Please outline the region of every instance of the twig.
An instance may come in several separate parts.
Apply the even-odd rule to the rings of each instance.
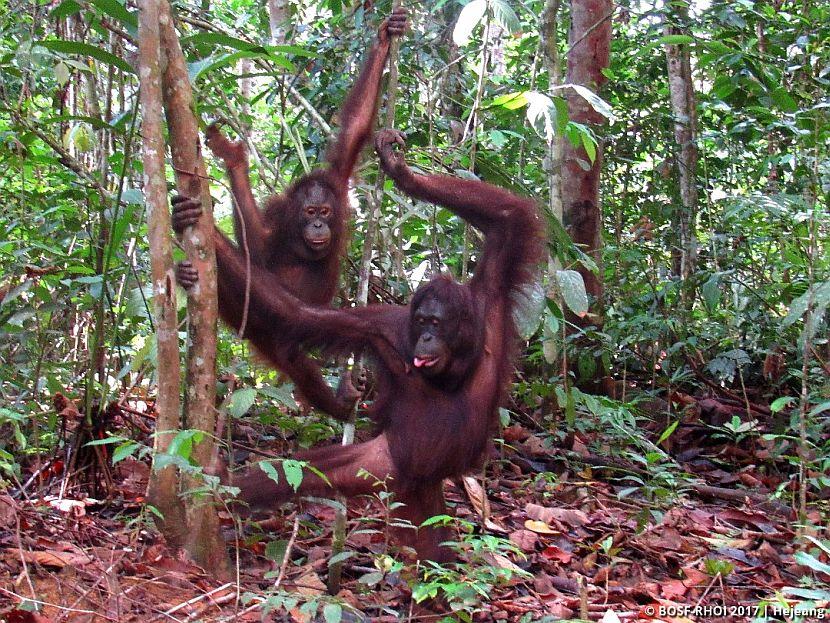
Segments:
[[[277,590],[282,582],[289,562],[291,553],[298,533],[299,523],[299,513],[295,513],[295,516],[291,535],[286,547],[281,564],[278,576],[274,585],[274,590]]]
[[[229,582],[219,587],[177,605],[167,610],[157,617],[151,620],[153,621],[157,620],[165,616],[169,616],[178,611],[186,607],[194,604],[208,597],[233,585],[233,583]]]
[[[22,602],[28,602],[43,606],[50,607],[65,611],[81,614],[86,614],[95,615],[110,621],[115,621],[115,620],[97,611],[71,608],[57,604],[36,599],[27,598],[7,589],[0,587],[0,592],[1,592],[18,599]]]

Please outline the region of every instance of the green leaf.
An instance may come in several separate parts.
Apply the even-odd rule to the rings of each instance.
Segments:
[[[820,600],[825,601],[830,600],[830,591],[818,589],[812,589],[793,587],[785,587],[781,590],[783,594],[810,600]],[[797,614],[795,611],[793,614]]]
[[[581,274],[573,270],[557,270],[556,273],[557,282],[564,301],[570,310],[579,317],[584,317],[587,313],[589,308],[589,304],[584,282]]]
[[[813,570],[825,574],[830,575],[830,565],[827,564],[820,561],[812,555],[806,552],[797,552],[794,556],[795,562],[808,567]]]
[[[267,543],[264,554],[267,559],[278,562],[282,561],[284,557],[288,542],[285,540],[274,540]]]
[[[347,551],[343,551],[331,557],[328,561],[328,566],[334,565],[344,561],[356,555],[356,551],[348,550]]]
[[[118,68],[127,73],[135,73],[133,67],[123,59],[107,51],[95,46],[85,43],[55,39],[53,40],[44,40],[35,42],[35,44],[55,52],[70,54],[75,54],[96,59],[104,63]]]
[[[291,459],[284,459],[282,462],[282,466],[288,483],[294,490],[296,493],[303,479],[303,470],[304,462]]]
[[[112,458],[112,463],[115,464],[132,455],[140,446],[140,444],[133,442],[128,442],[119,446],[113,451]]]
[[[74,0],[64,0],[52,11],[51,16],[56,19],[60,19],[68,17],[81,11],[81,6]]]
[[[807,417],[813,417],[825,411],[830,410],[830,401],[826,401],[819,404],[810,410]]]
[[[799,109],[798,104],[785,87],[779,87],[771,92],[770,96],[773,102],[785,113],[796,113]]]
[[[659,38],[657,43],[660,45],[678,45],[694,43],[695,39],[692,36],[680,34],[674,34],[670,35],[666,35]]]
[[[671,435],[675,430],[679,424],[679,419],[667,427],[665,431],[661,435],[657,441],[656,446],[660,444],[671,436]]]
[[[721,295],[719,282],[720,278],[719,274],[713,274],[704,284],[701,289],[701,291],[706,307],[709,312],[714,312],[719,304]]]
[[[474,29],[481,21],[485,14],[487,5],[486,0],[472,0],[461,11],[453,31],[453,40],[456,45],[461,46],[466,45],[470,40]]]
[[[816,285],[803,294],[792,301],[789,312],[782,322],[782,327],[787,327],[803,317],[809,306],[812,298],[813,310],[817,312],[826,308],[830,299],[830,280]]]
[[[794,398],[790,396],[784,396],[776,399],[770,404],[770,409],[774,414],[779,412],[789,405],[794,402]]]
[[[531,125],[540,135],[548,141],[550,141],[555,137],[558,124],[553,123],[556,116],[556,109],[553,101],[545,94],[533,91],[529,91],[524,94],[528,103],[527,118]]]
[[[289,71],[295,71],[295,65],[281,56],[273,56],[258,47],[257,49],[245,50],[232,53],[213,56],[188,64],[188,74],[192,82],[194,82],[204,75],[220,68],[231,65],[235,65],[238,60],[245,58],[267,58],[276,65],[281,67]]]
[[[138,19],[136,14],[127,10],[124,5],[116,0],[92,0],[92,4],[106,14],[132,29],[137,29],[138,25]]]
[[[210,32],[202,32],[182,38],[181,42],[183,46],[188,44],[193,45],[225,46],[240,50],[257,50],[263,53],[267,53],[267,49],[262,45],[227,35],[222,33]]]
[[[253,388],[245,388],[234,391],[228,403],[227,410],[230,415],[235,418],[240,418],[245,415],[254,403],[257,395],[257,390]]]
[[[361,576],[358,580],[358,582],[371,586],[377,584],[383,580],[383,574],[379,572],[371,572]]]
[[[613,112],[613,108],[606,102],[591,90],[581,85],[575,84],[566,84],[559,88],[571,87],[592,106],[595,111],[606,118],[613,123],[615,120],[615,116]]]
[[[491,101],[487,107],[502,107],[508,110],[515,110],[526,106],[528,103],[525,93],[527,92],[519,91],[498,96]]]
[[[106,129],[120,134],[124,131],[99,118],[82,115],[60,115],[56,116],[52,116],[43,119],[38,123],[47,124],[59,123],[67,121],[76,121],[89,124],[90,125],[97,129]]]
[[[274,466],[270,461],[260,461],[258,464],[260,469],[272,480],[276,483],[279,483],[279,475]]]
[[[326,623],[340,623],[342,616],[342,606],[339,604],[329,603],[324,606],[323,611],[323,616]]]
[[[492,10],[493,18],[495,22],[506,30],[511,34],[515,34],[521,31],[521,25],[518,17],[510,5],[504,0],[490,0],[490,6]]]
[[[587,133],[582,133],[582,144],[591,163],[594,163],[596,158],[596,144],[592,136]]]

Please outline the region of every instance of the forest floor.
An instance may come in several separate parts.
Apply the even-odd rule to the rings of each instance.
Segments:
[[[770,476],[780,451],[760,436],[712,444],[711,429],[699,423],[706,410],[697,408],[662,445],[674,456],[667,464],[644,452],[639,464],[603,442],[600,433],[580,433],[552,443],[519,424],[503,430],[503,457],[489,462],[486,483],[489,515],[484,532],[474,530],[463,557],[469,562],[455,572],[432,577],[430,587],[442,586],[443,607],[477,597],[477,606],[464,608],[457,620],[494,621],[532,621],[586,618],[607,623],[636,620],[737,622],[766,620],[811,621],[830,618],[830,609],[795,616],[780,596],[792,587],[810,594],[802,580],[812,572],[797,559],[794,514],[770,493],[789,487],[789,476]],[[80,486],[71,486],[60,500],[56,497],[62,478],[29,487],[25,495],[0,495],[0,620],[12,623],[57,623],[63,621],[338,621],[362,621],[435,620],[424,608],[412,608],[413,567],[396,565],[385,555],[385,509],[376,499],[350,502],[348,549],[355,553],[344,561],[342,589],[336,602],[326,596],[325,585],[334,513],[332,506],[315,502],[290,505],[235,539],[231,516],[224,518],[238,581],[221,582],[167,546],[151,526],[143,500],[149,469],[147,463],[129,457],[112,468],[109,500],[91,500]],[[481,479],[468,478],[446,484],[447,499],[459,518],[480,526]],[[288,605],[263,616],[262,596],[272,594],[281,571],[279,590],[269,603]],[[282,553],[295,527],[297,531],[286,558]],[[500,549],[483,534],[500,537]],[[820,524],[818,510],[810,521]],[[317,619],[307,614],[319,607]]]

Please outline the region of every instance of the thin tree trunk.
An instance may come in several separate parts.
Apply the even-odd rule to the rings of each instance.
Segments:
[[[164,57],[162,61],[163,100],[170,137],[172,159],[179,193],[201,200],[203,212],[199,224],[185,231],[182,242],[187,257],[198,271],[200,284],[188,294],[188,317],[187,390],[185,396],[185,418],[187,427],[206,432],[204,440],[193,448],[193,457],[203,468],[214,460],[214,434],[216,422],[215,398],[216,326],[218,313],[216,283],[216,269],[213,236],[214,221],[208,180],[201,152],[192,91],[183,54],[175,30],[171,6],[167,0],[160,0],[159,12],[161,47]],[[220,577],[228,577],[229,570],[225,547],[220,535],[218,516],[211,502],[202,500],[189,503],[187,508],[188,530],[186,548],[196,561]]]
[[[540,35],[544,61],[549,77],[549,94],[553,97],[555,88],[561,84],[562,80],[561,60],[558,49],[557,30],[561,0],[547,0],[541,19]],[[549,208],[551,215],[561,223],[563,218],[562,177],[563,139],[558,134],[549,138],[547,146],[548,152],[547,168],[549,191]],[[544,326],[545,338],[543,345],[543,353],[548,363],[555,363],[561,346],[558,334],[554,334],[546,322]],[[556,258],[550,257],[548,263],[548,283],[555,283],[555,271],[561,268]]]
[[[144,188],[147,210],[157,350],[158,393],[156,403],[156,434],[154,440],[154,457],[168,451],[173,432],[179,428],[180,408],[180,374],[177,319],[170,230],[170,216],[168,208],[164,158],[165,152],[162,123],[158,5],[158,0],[141,0],[139,16],[139,66],[143,148]],[[176,546],[183,545],[186,532],[184,508],[178,495],[178,481],[175,467],[168,466],[160,470],[152,470],[148,491],[149,499],[163,515],[162,529],[168,541]]]
[[[286,0],[267,0],[267,7],[269,18],[271,41],[272,45],[280,45],[285,43],[287,39],[287,30],[286,25],[288,22],[288,11],[289,5]]]
[[[599,182],[602,163],[602,145],[598,146],[593,164],[582,146],[575,147],[570,141],[565,141],[563,152],[562,182],[563,220],[574,241],[601,266],[601,246],[602,216],[599,193]],[[609,66],[610,51],[612,4],[611,0],[572,0],[567,73],[567,83],[583,85],[597,93],[606,80],[601,71]],[[602,324],[602,301],[603,285],[601,276],[581,266],[577,268],[582,275],[592,306],[592,315],[581,318],[571,315],[570,320],[581,326]],[[570,121],[597,126],[605,120],[580,96],[572,92],[567,95]]]
[[[696,183],[696,174],[698,155],[696,142],[697,134],[696,104],[691,70],[689,48],[687,44],[666,44],[666,52],[670,99],[674,122],[674,134],[678,149],[677,156],[679,192],[681,205],[677,211],[675,219],[679,236],[679,252],[675,253],[675,272],[686,283],[695,270],[697,242],[695,232],[695,226],[698,198]],[[689,22],[688,6],[681,2],[671,4],[672,12],[666,16],[667,22],[664,29],[666,35],[682,34]],[[689,299],[688,292],[685,298]]]

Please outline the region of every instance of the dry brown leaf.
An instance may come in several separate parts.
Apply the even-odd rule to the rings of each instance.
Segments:
[[[668,580],[661,583],[661,592],[663,597],[670,600],[674,600],[685,595],[688,589],[688,588],[684,582],[680,580]]]
[[[473,507],[480,517],[490,517],[490,510],[489,501],[483,488],[476,478],[470,475],[462,477],[462,482],[466,493]]]
[[[557,561],[563,564],[569,564],[572,559],[573,554],[553,545],[552,545],[545,548],[541,553],[544,558]]]
[[[509,534],[509,540],[520,549],[525,552],[529,552],[534,551],[538,538],[536,534],[532,531],[524,529],[526,530],[517,530]]]
[[[554,521],[558,521],[573,527],[579,527],[588,523],[589,519],[587,514],[582,511],[575,509],[563,509],[550,507],[546,507],[528,502],[524,510],[530,518],[547,523]]]
[[[11,530],[16,526],[17,510],[17,506],[14,500],[9,496],[4,494],[0,496],[0,530]]]
[[[35,551],[23,550],[22,557],[27,563],[34,563],[46,566],[58,568],[63,568],[67,566],[80,566],[91,563],[92,559],[88,556],[82,553],[67,552],[55,550],[37,550]],[[21,550],[17,548],[9,548],[8,552],[13,554],[19,559]]]
[[[545,522],[531,519],[525,521],[524,525],[526,529],[535,533],[540,534],[557,534],[558,532],[552,528]]]

